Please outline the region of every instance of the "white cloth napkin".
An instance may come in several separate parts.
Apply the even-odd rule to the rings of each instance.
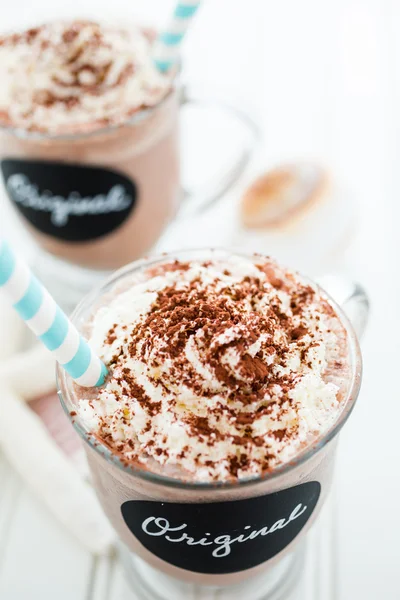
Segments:
[[[13,310],[0,301],[0,385],[2,392],[0,400],[0,448],[24,481],[68,530],[75,535],[88,550],[96,554],[106,554],[112,550],[115,535],[103,513],[92,489],[67,456],[57,445],[38,416],[29,407],[28,401],[55,390],[54,361],[50,353],[38,344],[26,351],[21,351],[24,343],[24,327]]]

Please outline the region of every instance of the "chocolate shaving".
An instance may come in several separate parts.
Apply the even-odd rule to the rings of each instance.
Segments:
[[[112,360],[112,375],[122,388],[121,406],[128,401],[137,402],[148,415],[149,420],[143,432],[151,434],[153,417],[165,411],[176,414],[180,426],[205,449],[220,443],[226,444],[229,476],[234,478],[255,465],[262,472],[274,467],[277,459],[271,439],[284,443],[296,435],[296,426],[269,429],[265,435],[256,435],[260,420],[267,416],[277,427],[294,405],[290,393],[297,384],[299,374],[286,368],[289,354],[294,349],[308,368],[313,367],[306,356],[309,350],[318,345],[308,324],[306,310],[315,299],[315,291],[310,285],[301,285],[297,279],[283,276],[271,262],[257,265],[261,277],[246,276],[239,282],[225,284],[222,276],[205,285],[200,277],[187,281],[183,275],[190,269],[190,263],[173,261],[150,269],[147,276],[154,277],[170,272],[182,272],[182,280],[158,291],[150,310],[130,329],[124,326],[129,343]],[[127,360],[141,363],[160,400],[152,400],[126,365]],[[199,468],[205,466],[212,472],[216,465],[202,449],[194,458],[191,446],[186,446],[176,455],[178,460],[184,460],[189,454]],[[167,461],[171,458],[168,449],[168,437],[164,436],[161,446],[152,438],[143,445],[148,455]],[[117,323],[108,331],[105,342],[109,345],[115,342]],[[282,302],[282,292],[289,294],[290,311]],[[185,401],[181,400],[177,389],[185,387]],[[133,453],[138,450],[129,439],[126,444]],[[190,392],[197,403],[191,409]],[[225,268],[223,275],[230,278],[231,272]],[[210,375],[212,386],[202,371]],[[200,367],[194,368],[194,360],[200,362]],[[112,436],[106,435],[106,440],[111,444]],[[342,361],[336,361],[336,366],[342,368]]]

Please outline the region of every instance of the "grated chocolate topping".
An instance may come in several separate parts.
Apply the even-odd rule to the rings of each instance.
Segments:
[[[104,389],[91,401],[81,399],[80,414],[97,433],[129,461],[138,462],[152,469],[169,465],[183,477],[204,480],[220,480],[259,476],[288,460],[323,432],[337,416],[345,383],[346,339],[344,331],[332,308],[319,291],[299,276],[280,267],[272,259],[258,258],[254,261],[237,257],[230,257],[220,261],[169,263],[150,269],[143,279],[122,290],[93,316],[92,343],[110,366],[110,377]]]
[[[0,71],[2,86],[0,93],[0,124],[35,131],[62,133],[93,130],[104,126],[121,124],[142,108],[155,105],[165,96],[171,87],[171,78],[158,72],[152,58],[152,36],[141,29],[132,27],[128,29],[87,20],[51,22],[38,27],[0,37]]]

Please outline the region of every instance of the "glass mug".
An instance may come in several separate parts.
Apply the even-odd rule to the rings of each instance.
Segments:
[[[196,96],[183,87],[178,69],[167,96],[153,107],[139,110],[119,126],[104,126],[94,131],[60,134],[33,132],[8,126],[0,127],[0,163],[5,195],[39,251],[34,268],[61,302],[72,286],[79,289],[76,300],[109,272],[145,255],[152,250],[181,206],[181,215],[192,216],[221,197],[237,179],[250,158],[258,133],[258,128],[249,116],[237,108],[217,99]],[[203,111],[211,107],[230,121],[239,150],[228,165],[219,161],[219,172],[207,182],[203,180],[199,188],[184,192],[181,185],[179,125],[180,108],[189,105],[199,109],[186,114],[200,123]],[[196,168],[201,172],[201,161],[195,152]],[[131,17],[125,6],[124,22]],[[33,24],[41,23],[37,15]],[[75,17],[81,11],[75,6]],[[45,21],[52,18],[46,13]],[[221,129],[220,138],[226,137]],[[210,152],[205,146],[204,154]]]
[[[68,135],[56,135],[32,133],[5,128],[0,129],[0,155],[3,179],[7,195],[38,244],[50,254],[83,267],[104,270],[116,269],[142,256],[151,250],[176,212],[182,196],[180,182],[178,130],[179,107],[183,104],[200,104],[204,101],[183,93],[177,80],[169,95],[154,107],[141,110],[132,119],[120,126],[108,127],[94,132]],[[250,134],[235,163],[217,180],[207,185],[213,190],[202,199],[199,209],[219,198],[235,181],[249,159],[257,129],[249,117],[233,107],[226,106],[233,118],[241,120]],[[200,193],[193,190],[193,196],[198,197]]]
[[[334,424],[319,440],[299,454],[290,462],[256,480],[219,483],[188,482],[123,465],[117,455],[86,429],[76,410],[77,400],[71,380],[60,367],[57,374],[60,399],[75,428],[83,439],[95,490],[106,514],[124,545],[122,553],[128,576],[140,598],[172,600],[208,598],[257,600],[282,597],[297,580],[302,539],[320,512],[331,486],[338,434],[353,409],[361,384],[361,355],[356,333],[361,334],[366,321],[368,302],[364,291],[355,285],[347,289],[341,288],[342,308],[327,296],[348,334],[351,379],[342,411]],[[120,270],[82,301],[71,317],[79,330],[84,326],[99,298],[124,279],[155,265],[171,260],[208,259],[227,255],[223,250],[205,251],[196,249],[135,262]],[[357,328],[356,332],[342,309],[346,308]],[[331,278],[326,280],[331,290],[336,281]]]

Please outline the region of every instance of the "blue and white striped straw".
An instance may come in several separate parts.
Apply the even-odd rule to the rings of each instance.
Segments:
[[[154,58],[157,68],[162,72],[168,71],[176,62],[179,58],[180,54],[180,47],[183,39],[200,4],[200,0],[181,0],[178,3],[173,14],[169,27],[160,34],[155,43]]]
[[[89,345],[82,337],[74,326],[47,291],[32,273],[27,265],[15,255],[8,243],[0,239],[0,289],[9,299],[20,316],[28,326],[52,353],[60,364],[79,385],[86,387],[99,386],[103,384],[108,370],[103,363],[93,352]]]

